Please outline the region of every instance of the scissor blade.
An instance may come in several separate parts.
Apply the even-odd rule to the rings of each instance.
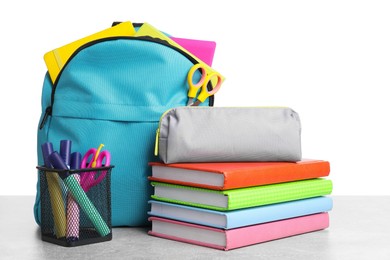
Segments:
[[[189,105],[190,106],[199,106],[202,102],[200,100],[196,100],[195,102]]]
[[[194,99],[193,98],[189,98],[187,104],[187,106],[191,106],[194,102]]]

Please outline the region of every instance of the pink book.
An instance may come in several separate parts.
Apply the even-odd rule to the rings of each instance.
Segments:
[[[182,242],[208,247],[223,250],[229,250],[260,243],[278,239],[320,230],[325,229],[329,227],[329,216],[327,212],[282,220],[227,230],[215,228],[157,217],[150,217],[149,220],[152,221],[152,229],[147,233],[150,235]]]
[[[174,37],[170,37],[171,39],[193,54],[205,63],[211,67],[216,47],[216,43],[213,41],[198,40],[181,38]]]

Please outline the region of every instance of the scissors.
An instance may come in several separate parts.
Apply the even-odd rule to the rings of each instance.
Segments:
[[[191,67],[188,73],[187,80],[189,85],[188,98],[187,106],[196,106],[205,101],[209,97],[213,95],[220,89],[222,82],[222,77],[220,73],[214,72],[208,75],[207,73],[205,65],[198,63]],[[195,72],[200,69],[201,71],[201,77],[199,81],[194,84],[193,80]],[[207,89],[209,82],[212,86],[212,81],[215,77],[217,80],[215,87],[210,91]],[[196,100],[194,101],[195,98],[198,93],[199,89],[201,89],[200,93]]]
[[[91,168],[102,167],[104,159],[105,161],[105,166],[110,165],[110,161],[111,157],[109,151],[104,151],[100,152],[104,145],[102,143],[98,149],[94,148],[89,149],[84,156],[81,162],[81,168]],[[101,173],[98,177],[96,171],[91,171],[89,172],[83,172],[80,176],[80,184],[86,193],[91,187],[92,187],[98,184],[103,180],[106,175],[107,171],[101,171]],[[89,157],[92,155],[91,161],[88,163]]]

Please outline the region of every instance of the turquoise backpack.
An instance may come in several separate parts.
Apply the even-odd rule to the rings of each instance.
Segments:
[[[96,147],[102,143],[111,154],[111,165],[115,166],[112,171],[111,180],[112,226],[140,226],[149,225],[147,212],[149,208],[148,201],[152,192],[152,187],[147,178],[151,173],[149,162],[159,160],[154,155],[155,134],[161,114],[170,108],[187,105],[187,73],[197,61],[193,57],[161,40],[148,37],[114,37],[91,42],[79,48],[66,63],[53,85],[47,73],[43,82],[42,100],[42,113],[39,123],[37,141],[38,165],[44,165],[41,153],[41,144],[51,142],[55,145],[66,139],[72,140],[72,150],[84,153],[91,147]],[[40,185],[38,180],[34,214],[36,222],[40,225]],[[213,106],[213,97],[209,97],[203,104]]]

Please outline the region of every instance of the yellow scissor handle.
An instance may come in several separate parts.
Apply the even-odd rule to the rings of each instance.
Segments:
[[[198,63],[191,67],[191,68],[188,73],[187,78],[188,84],[189,86],[188,97],[193,98],[195,98],[197,94],[200,87],[202,86],[206,79],[207,73],[206,74],[206,69],[202,64]],[[198,82],[194,83],[193,80],[194,75],[195,73],[199,68],[201,71],[201,77]]]
[[[100,144],[100,145],[97,150],[94,157],[92,162],[91,164],[91,168],[95,168],[97,163],[97,159],[102,148],[103,148],[104,144]]]
[[[221,86],[222,82],[222,78],[221,74],[214,72],[207,76],[202,86],[201,92],[197,98],[199,101],[203,102],[209,97],[213,95],[217,92],[218,92]],[[213,88],[213,89],[209,91],[207,87],[210,81],[212,84],[212,81],[215,77],[217,80],[216,84]]]

